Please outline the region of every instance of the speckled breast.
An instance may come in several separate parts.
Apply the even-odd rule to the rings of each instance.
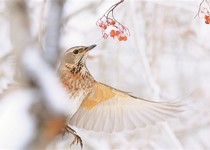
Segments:
[[[90,76],[89,72],[84,72],[83,74],[72,72],[71,70],[67,69],[63,69],[60,73],[60,79],[66,89],[72,97],[73,97],[82,92],[84,95],[85,97],[91,90],[91,89],[95,83],[95,81],[91,75]]]

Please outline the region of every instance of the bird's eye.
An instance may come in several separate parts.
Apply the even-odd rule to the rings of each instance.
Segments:
[[[74,54],[78,54],[80,52],[78,50],[74,50],[73,53]]]

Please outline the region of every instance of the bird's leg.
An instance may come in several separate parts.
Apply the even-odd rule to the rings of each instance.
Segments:
[[[75,130],[74,130],[70,127],[67,125],[65,128],[65,130],[64,135],[66,131],[68,134],[72,134],[74,137],[74,139],[70,145],[70,147],[74,144],[78,144],[79,143],[82,150],[83,146],[83,145],[81,137],[77,134]]]

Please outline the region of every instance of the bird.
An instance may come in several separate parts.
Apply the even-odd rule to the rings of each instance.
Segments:
[[[125,92],[105,84],[95,80],[88,69],[86,65],[87,54],[91,50],[97,46],[95,45],[88,46],[77,46],[70,48],[64,52],[61,61],[58,71],[59,78],[63,86],[68,93],[71,101],[76,104],[74,113],[67,121],[67,125],[65,131],[74,135],[75,138],[71,144],[80,143],[81,148],[83,145],[82,140],[75,130],[72,129],[73,126],[79,128],[93,131],[98,132],[103,132],[107,133],[120,132],[126,130],[133,130],[137,128],[143,128],[149,125],[155,124],[160,121],[164,121],[171,117],[175,117],[178,113],[183,111],[181,108],[182,104],[178,101],[162,102],[157,102],[136,97],[131,95],[127,92]]]

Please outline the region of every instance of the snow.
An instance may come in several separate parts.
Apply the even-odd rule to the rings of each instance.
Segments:
[[[43,92],[43,94],[45,97],[46,103],[48,103],[53,109],[59,113],[65,112],[69,112],[70,114],[69,110],[73,109],[71,105],[68,105],[68,95],[61,85],[55,71],[48,65],[45,63],[37,50],[38,49],[29,49],[24,53],[23,60],[22,59],[24,65],[25,63],[25,68],[27,68],[27,71],[32,74],[33,78],[35,78],[35,79]]]
[[[4,97],[0,102],[0,145],[1,149],[23,149],[32,139],[34,135],[35,131],[35,121],[30,113],[30,108],[34,102],[32,98],[32,91],[26,91],[22,89],[19,89],[11,94],[4,96]]]

